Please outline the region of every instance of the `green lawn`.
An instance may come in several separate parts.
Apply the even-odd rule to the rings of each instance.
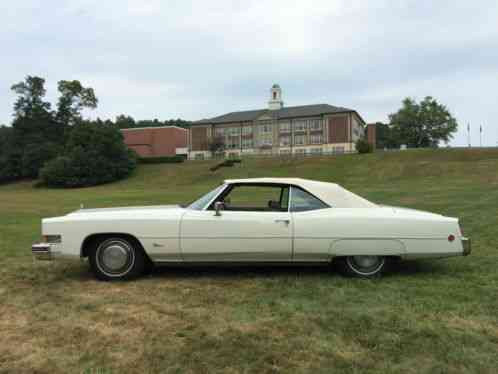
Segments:
[[[264,159],[244,160],[242,165],[210,172],[211,161],[142,166],[129,180],[94,188],[63,190],[33,188],[33,181],[0,186],[0,373],[57,373],[68,372],[100,373],[147,372],[176,373],[359,372],[390,373],[497,373],[498,366],[498,150],[441,150],[437,151],[413,151],[292,160]],[[191,269],[162,268],[139,280],[125,283],[104,283],[95,281],[84,262],[33,262],[29,246],[40,237],[40,218],[63,214],[76,209],[83,203],[87,207],[179,203],[188,202],[229,177],[293,176],[337,182],[356,193],[379,203],[411,207],[461,217],[466,235],[473,239],[472,256],[445,260],[404,262],[397,272],[373,281],[345,279],[326,268],[263,268]]]

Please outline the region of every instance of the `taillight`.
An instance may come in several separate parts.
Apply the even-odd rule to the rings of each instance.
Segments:
[[[451,242],[453,242],[455,240],[455,236],[452,234],[451,233],[448,237],[448,241]]]

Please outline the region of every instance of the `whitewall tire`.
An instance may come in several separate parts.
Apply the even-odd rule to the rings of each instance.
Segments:
[[[106,237],[96,242],[89,256],[90,265],[95,275],[98,279],[107,281],[116,280],[124,280],[134,278],[140,275],[144,272],[145,264],[145,256],[139,244],[132,240],[122,237]]]
[[[360,255],[362,256],[350,256],[337,258],[335,262],[339,267],[339,269],[344,275],[361,278],[371,278],[378,277],[388,269],[391,262],[390,257],[380,256]]]

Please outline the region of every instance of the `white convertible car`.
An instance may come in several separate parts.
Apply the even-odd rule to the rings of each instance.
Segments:
[[[297,264],[336,263],[345,274],[360,277],[372,277],[382,273],[398,259],[433,258],[467,255],[471,252],[470,240],[464,237],[457,218],[409,209],[377,205],[335,184],[295,178],[260,178],[254,179],[227,180],[223,184],[187,206],[159,206],[78,210],[61,217],[42,219],[43,243],[32,245],[32,252],[38,259],[51,259],[59,255],[88,259],[92,270],[98,278],[104,280],[127,279],[140,275],[148,264],[171,263],[292,263]]]

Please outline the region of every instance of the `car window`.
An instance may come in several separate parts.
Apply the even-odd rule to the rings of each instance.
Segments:
[[[222,196],[218,199],[224,203],[224,209],[228,211],[260,211],[264,212],[271,211],[288,211],[288,202],[289,186],[273,185],[260,185],[250,184],[248,185],[236,185],[230,188],[226,194],[222,194]]]
[[[187,207],[189,209],[197,210],[201,210],[226,186],[222,185],[209,192],[198,199],[196,200]]]
[[[314,196],[307,192],[301,189],[296,187],[292,187],[291,195],[290,200],[291,198],[291,212],[300,212],[321,209],[329,208],[329,206]]]

